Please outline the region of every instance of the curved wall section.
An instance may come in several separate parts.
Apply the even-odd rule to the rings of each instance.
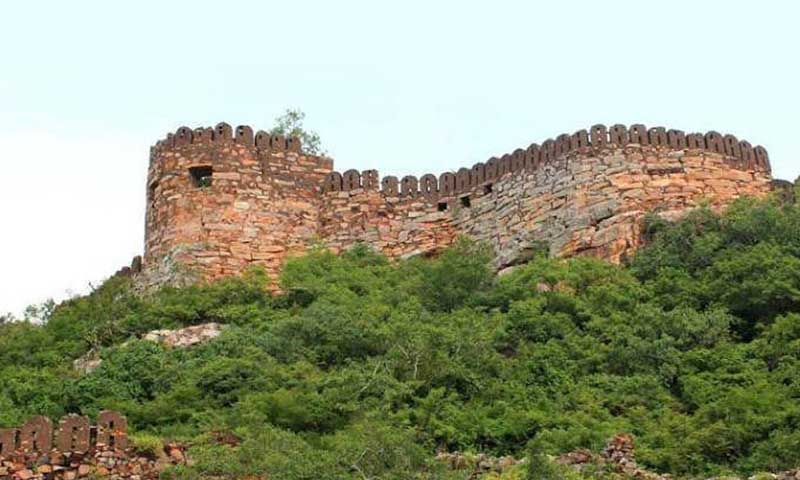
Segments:
[[[152,147],[148,174],[144,261],[139,281],[143,288],[165,284],[180,284],[238,274],[254,263],[264,265],[272,275],[276,275],[286,255],[303,249],[317,233],[320,184],[332,167],[332,160],[303,154],[299,139],[256,132],[246,125],[234,128],[223,122],[213,128],[181,128]]]
[[[691,133],[660,127],[601,125],[550,139],[448,173],[381,178],[377,170],[335,172],[332,160],[304,154],[300,142],[242,126],[235,128],[223,123],[211,128],[181,128],[152,147],[147,192],[146,249],[139,282],[146,286],[214,278],[237,274],[253,264],[263,265],[274,280],[288,255],[302,252],[312,243],[323,243],[337,252],[363,242],[393,258],[436,253],[462,234],[490,243],[496,251],[498,269],[525,261],[534,245],[546,244],[554,255],[592,254],[618,262],[640,244],[640,227],[645,214],[652,211],[674,218],[704,202],[718,208],[741,196],[762,196],[770,190],[770,165],[766,149],[718,132]]]

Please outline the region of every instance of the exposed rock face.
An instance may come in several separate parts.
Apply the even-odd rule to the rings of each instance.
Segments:
[[[262,265],[273,280],[277,278],[285,259],[319,243],[339,252],[362,242],[392,258],[432,254],[451,244],[461,234],[493,245],[498,270],[527,261],[534,247],[546,246],[554,256],[591,255],[619,262],[641,243],[641,223],[649,211],[675,219],[704,202],[718,209],[743,196],[764,196],[772,187],[767,150],[719,133],[690,134],[658,127],[648,130],[643,125],[607,127],[600,125],[538,144],[454,172],[432,175],[380,178],[377,170],[334,172],[332,160],[303,154],[296,139],[285,139],[222,124],[213,129],[181,129],[152,148],[148,180],[145,257],[139,283],[147,287],[239,274],[250,265]]]
[[[208,323],[175,330],[158,330],[152,331],[144,335],[143,339],[160,343],[169,347],[177,348],[188,347],[193,345],[205,343],[219,336],[225,326],[217,323]]]
[[[84,374],[88,374],[98,368],[102,362],[102,360],[96,350],[91,350],[85,354],[77,359],[73,361],[73,368],[78,371]]]
[[[198,344],[207,343],[220,335],[226,326],[221,324],[212,322],[174,330],[163,329],[149,332],[142,337],[145,340],[156,342],[172,348],[183,348]],[[98,354],[95,350],[91,350],[73,362],[73,368],[85,374],[90,373],[101,365],[102,361]]]

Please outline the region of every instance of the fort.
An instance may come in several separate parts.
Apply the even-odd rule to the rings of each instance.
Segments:
[[[641,243],[643,219],[650,211],[673,219],[702,204],[720,209],[738,197],[766,195],[773,187],[767,149],[719,132],[691,133],[660,127],[601,125],[558,136],[473,165],[437,175],[379,177],[378,170],[336,172],[330,158],[305,154],[299,140],[221,123],[213,128],[180,128],[151,147],[148,176],[144,257],[131,265],[143,287],[213,279],[241,273],[251,265],[262,265],[275,283],[286,259],[317,245],[339,252],[363,242],[393,259],[421,255],[433,255],[462,235],[490,244],[496,253],[495,267],[499,270],[525,262],[536,248],[546,248],[555,256],[592,255],[620,263]]]

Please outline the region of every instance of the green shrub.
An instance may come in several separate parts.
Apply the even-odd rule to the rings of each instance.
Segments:
[[[164,446],[160,437],[152,434],[144,433],[135,433],[128,436],[129,444],[131,448],[135,451],[137,455],[145,456],[149,458],[155,458],[164,453]]]
[[[743,199],[722,215],[703,208],[674,224],[653,217],[645,231],[649,243],[627,265],[617,266],[592,258],[549,259],[539,254],[504,277],[494,277],[486,247],[464,240],[434,258],[391,262],[362,245],[337,256],[320,249],[288,261],[280,282],[285,293],[274,298],[266,292],[264,270],[255,269],[240,277],[184,288],[165,288],[145,298],[132,294],[130,280],[114,278],[90,294],[43,310],[43,323],[7,321],[0,325],[0,426],[17,426],[33,414],[97,413],[102,408],[117,408],[128,416],[134,447],[145,453],[159,450],[158,437],[188,442],[195,464],[165,471],[165,478],[240,477],[364,479],[465,479],[468,474],[432,461],[438,449],[529,457],[527,478],[615,478],[606,471],[578,473],[555,466],[548,457],[581,447],[598,451],[615,433],[628,432],[637,437],[637,460],[645,467],[684,478],[781,470],[800,466],[798,427],[800,384],[800,208]],[[155,328],[174,328],[211,321],[229,324],[223,334],[208,344],[171,349],[136,338]],[[102,366],[85,376],[72,368],[72,360],[90,351],[101,354]],[[505,478],[519,478],[520,468],[507,471]],[[535,437],[536,452],[525,446]]]

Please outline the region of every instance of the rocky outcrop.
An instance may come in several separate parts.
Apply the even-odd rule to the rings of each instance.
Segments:
[[[143,340],[153,341],[172,348],[182,348],[209,342],[220,335],[225,326],[217,323],[212,322],[174,330],[165,329],[152,331],[143,336]]]
[[[90,373],[100,366],[102,361],[96,349],[90,349],[87,353],[78,358],[73,361],[73,368],[78,371],[84,374]]]
[[[212,322],[173,330],[165,329],[150,331],[141,338],[144,340],[156,342],[171,348],[183,348],[199,344],[207,343],[220,335],[225,327],[225,325],[217,323]],[[73,361],[73,368],[85,374],[90,373],[101,365],[102,361],[97,350],[93,349],[84,355]]]

